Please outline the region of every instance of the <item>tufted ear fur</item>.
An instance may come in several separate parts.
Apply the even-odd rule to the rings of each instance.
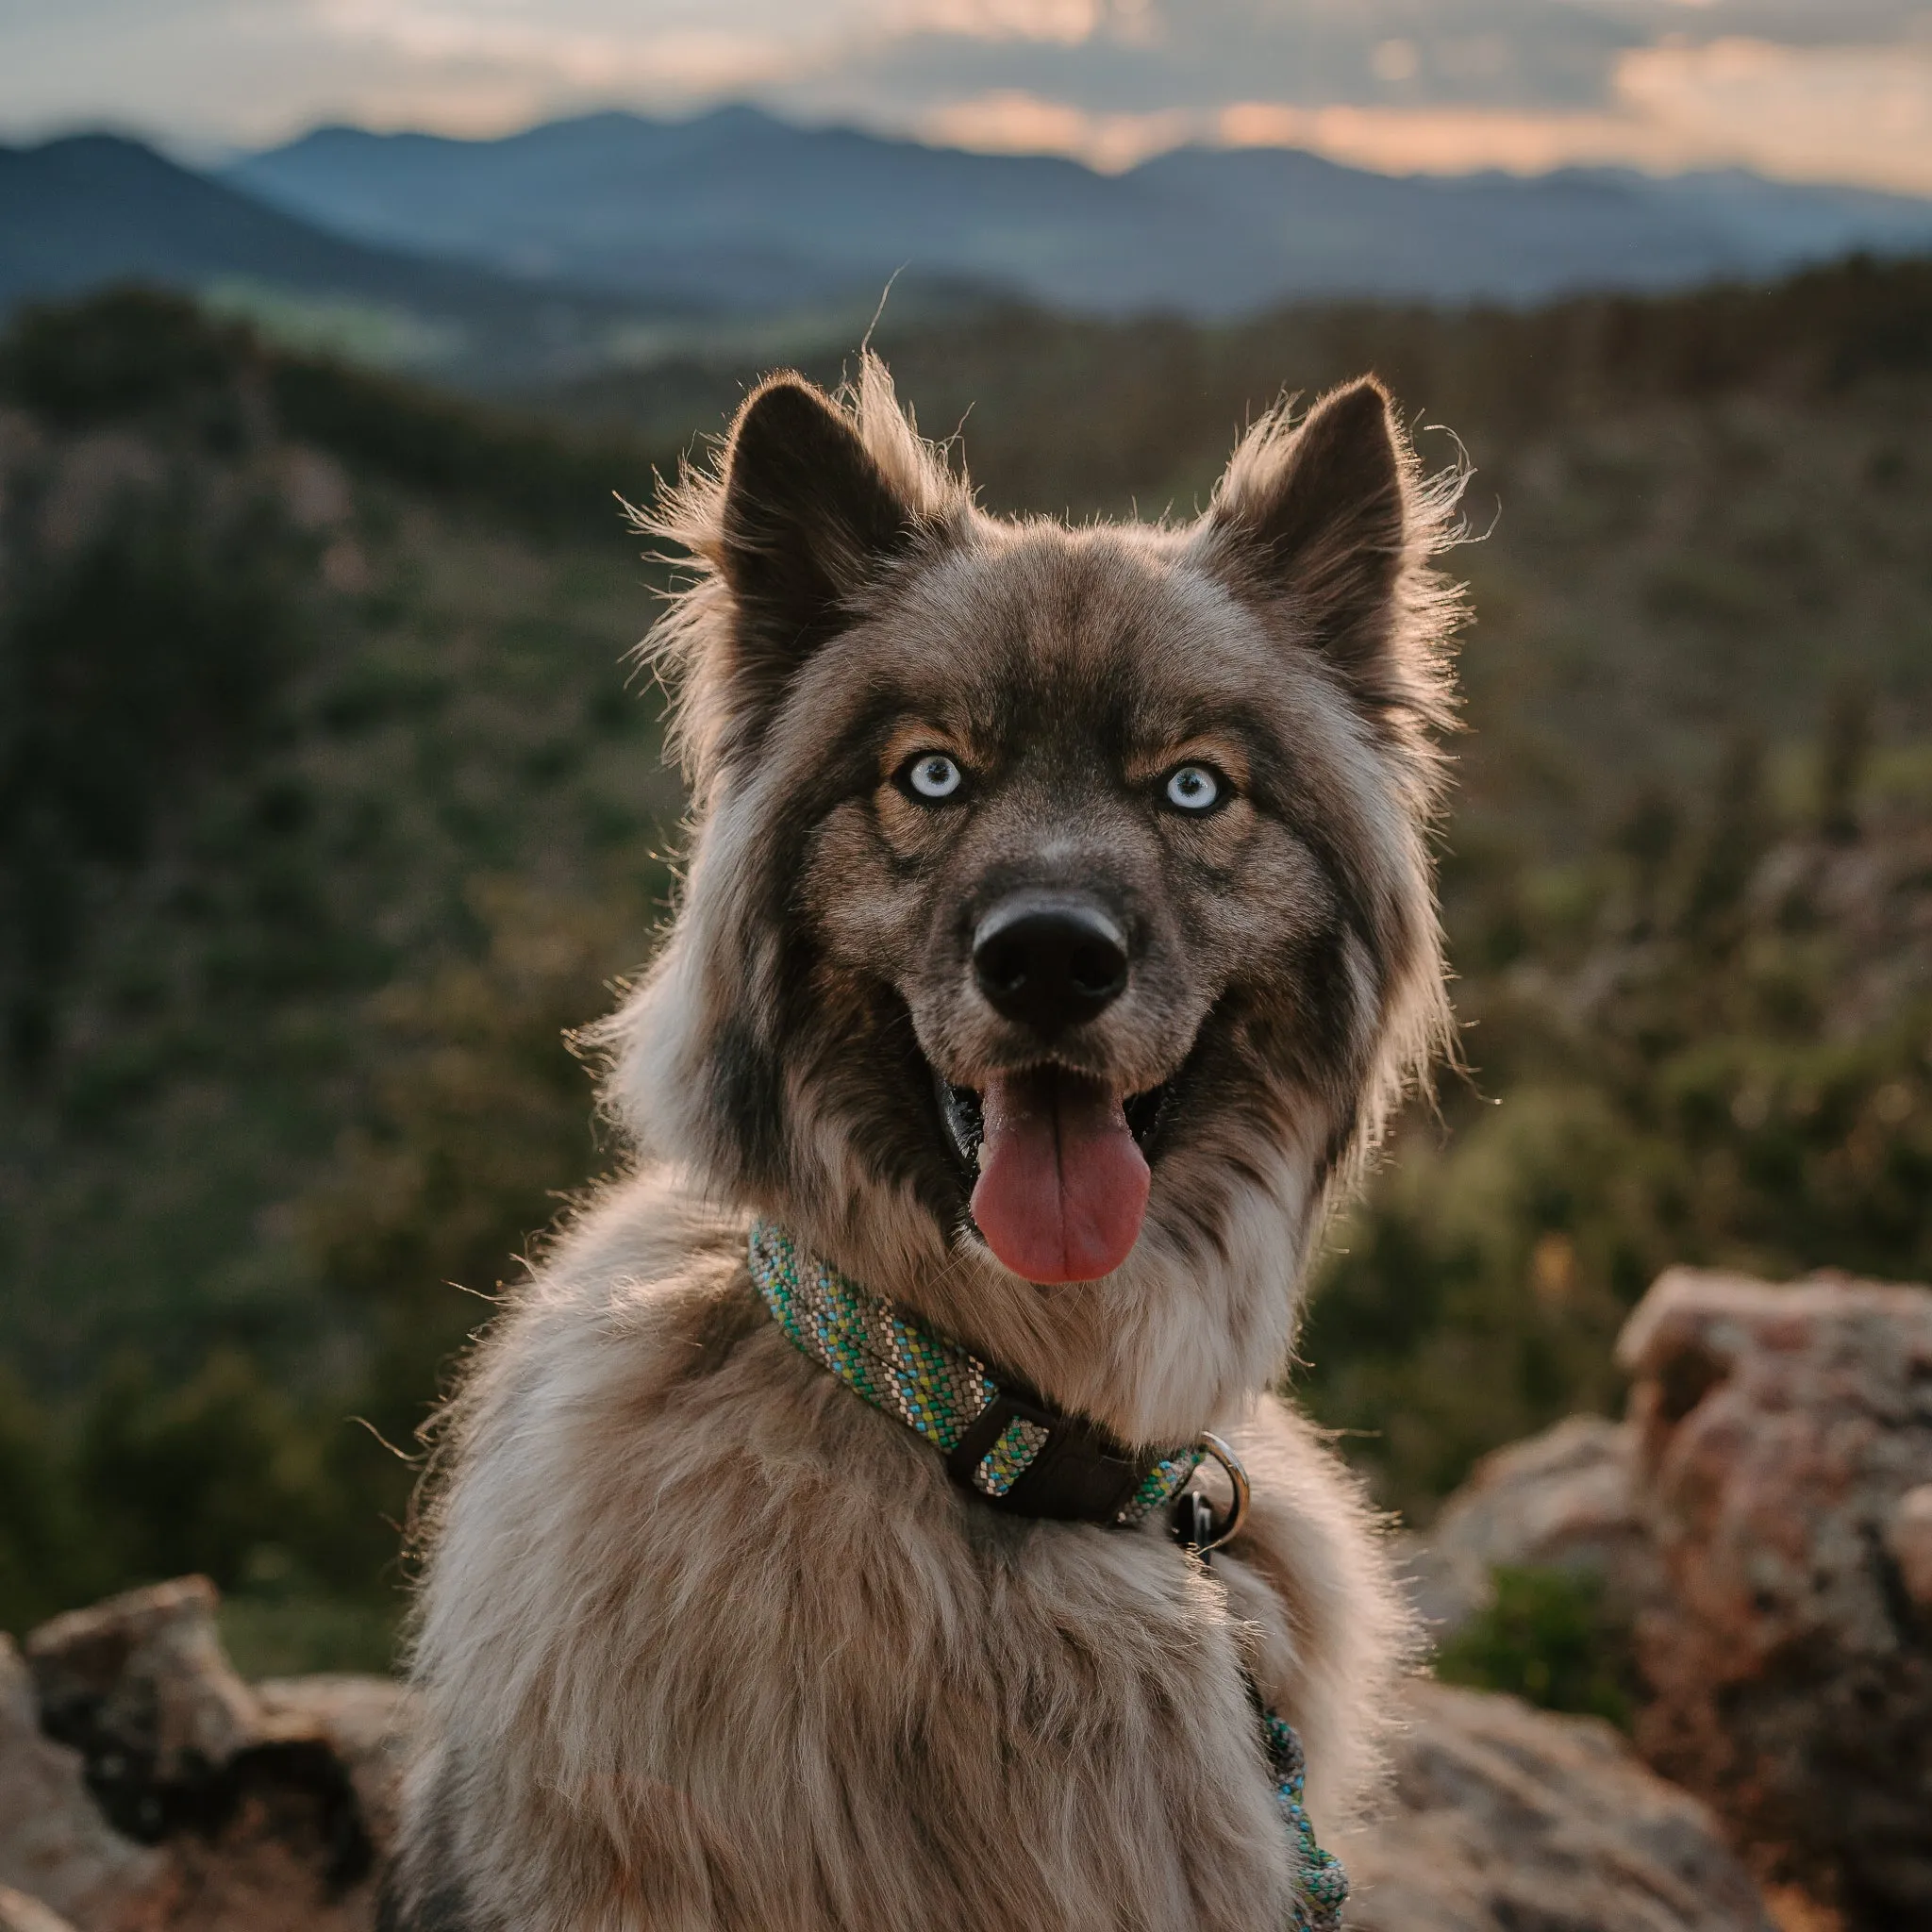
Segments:
[[[819,391],[795,375],[769,378],[742,406],[733,427],[725,458],[715,561],[733,605],[731,703],[758,717],[770,710],[799,666],[848,616],[852,600],[891,563],[910,551],[917,535],[916,510],[899,496],[847,419]]]
[[[1410,679],[1400,661],[1398,593],[1412,533],[1408,458],[1381,384],[1366,377],[1326,396],[1295,426],[1283,408],[1257,425],[1235,452],[1206,518],[1199,541],[1202,559],[1246,599],[1285,614],[1300,638],[1321,653],[1364,704],[1377,709],[1408,702]]]

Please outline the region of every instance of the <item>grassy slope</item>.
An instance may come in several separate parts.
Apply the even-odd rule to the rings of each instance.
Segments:
[[[473,881],[499,874],[585,897],[608,870],[646,874],[678,796],[658,767],[654,701],[627,680],[621,655],[649,620],[650,588],[608,491],[648,486],[649,463],[637,450],[608,452],[605,481],[534,479],[531,454],[562,467],[543,437],[508,431],[495,445],[469,414],[358,383],[331,408],[332,372],[267,361],[233,337],[208,369],[168,372],[151,394],[71,395],[16,355],[8,445],[9,673],[26,683],[8,775],[41,785],[9,810],[8,853],[22,926],[46,925],[43,873],[58,870],[74,906],[9,961],[15,1102],[4,1115],[9,1227],[4,1329],[37,1380],[72,1381],[123,1341],[183,1367],[220,1337],[308,1353],[326,1320],[280,1203],[329,1155],[368,1059],[367,999],[404,970],[478,942]],[[209,649],[227,575],[244,570],[255,579],[238,682],[255,681],[225,730],[176,658]],[[58,796],[53,773],[118,762],[125,781],[98,804]],[[91,809],[142,828],[133,847],[88,822]],[[95,681],[140,679],[137,714]],[[175,751],[138,755],[156,729]]]
[[[348,1414],[404,1442],[478,1305],[446,1282],[488,1291],[596,1159],[587,1079],[560,1041],[645,950],[680,794],[659,766],[656,701],[622,662],[650,616],[653,585],[609,492],[648,489],[650,459],[637,445],[595,445],[260,349],[167,303],[124,298],[17,329],[0,364],[0,992],[7,1030],[0,1079],[0,1366],[19,1386],[0,1398],[0,1619],[12,1622],[142,1574],[198,1564],[228,1583],[364,1592],[391,1561],[408,1475]],[[365,1288],[340,1227],[378,1223],[371,1174],[411,1219],[466,1181],[398,1174],[362,1125],[381,1112],[385,1080],[460,1119],[497,1118],[481,1216],[458,1203],[466,1238],[421,1258],[423,1291],[403,1315]],[[460,1091],[466,1024],[485,1075]],[[497,973],[481,1002],[462,974],[478,958]]]

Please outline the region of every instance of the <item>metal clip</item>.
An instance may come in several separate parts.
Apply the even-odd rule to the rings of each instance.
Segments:
[[[1204,1431],[1197,1444],[1223,1467],[1230,1482],[1233,1502],[1224,1523],[1219,1522],[1207,1497],[1196,1491],[1186,1491],[1177,1500],[1174,1520],[1175,1539],[1202,1558],[1229,1541],[1241,1529],[1250,1507],[1251,1488],[1246,1471],[1229,1444],[1217,1435]]]

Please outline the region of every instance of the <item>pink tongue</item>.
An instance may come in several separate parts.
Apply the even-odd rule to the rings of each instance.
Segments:
[[[980,1174],[971,1203],[974,1222],[1004,1266],[1036,1284],[1093,1280],[1117,1269],[1134,1246],[1143,1220],[1150,1184],[1149,1169],[1127,1125],[1120,1101],[1096,1084],[1056,1069],[996,1076],[983,1092],[984,1132]]]

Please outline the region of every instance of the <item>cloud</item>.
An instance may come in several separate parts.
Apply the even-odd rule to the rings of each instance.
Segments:
[[[930,142],[989,152],[1066,154],[1107,172],[1124,170],[1143,159],[1212,132],[1200,116],[1179,109],[1135,114],[1091,114],[1064,102],[1048,100],[1020,91],[1003,91],[948,104],[921,116],[912,130]]]
[[[1551,113],[1500,108],[1336,104],[1315,107],[1268,100],[1237,100],[1218,108],[1147,114],[1090,113],[1062,102],[1008,90],[948,104],[915,118],[912,130],[933,140],[992,151],[1060,151],[1106,170],[1124,168],[1179,142],[1306,148],[1341,162],[1393,173],[1461,173],[1491,168],[1530,175],[1567,165],[1628,165],[1659,172],[1734,165],[1792,179],[1827,179],[1932,196],[1932,47],[1787,49],[1759,42],[1724,41],[1706,45],[1645,48],[1627,53],[1613,73],[1611,98],[1602,109]]]
[[[559,113],[625,104],[662,113],[750,97],[812,119],[844,120],[984,149],[1056,150],[1117,169],[1181,141],[1300,144],[1357,164],[1397,170],[1540,169],[1571,161],[1616,161],[1655,168],[1740,162],[1776,175],[1863,182],[1932,193],[1932,5],[1900,0],[67,0],[0,10],[0,123],[22,132],[104,119],[186,135],[267,142],[329,118],[484,135]]]
[[[800,58],[800,48],[769,32],[672,19],[648,35],[582,20],[575,25],[558,18],[557,10],[504,0],[486,6],[452,4],[452,0],[315,0],[308,18],[318,32],[363,51],[382,48],[407,66],[427,72],[469,71],[480,75],[520,75],[528,88],[637,95],[672,101],[727,92],[753,92],[788,77]]]
[[[1423,102],[1581,108],[1605,98],[1618,54],[1651,39],[1645,32],[1562,0],[1204,0],[1072,1],[1058,18],[1061,30],[1053,36],[984,30],[1006,13],[1002,0],[929,0],[898,16],[906,29],[882,36],[805,84],[824,98],[908,110],[998,92],[1026,93],[1102,115],[1211,108],[1256,96],[1301,106]],[[970,34],[942,27],[954,4],[980,16],[980,30]]]
[[[992,41],[1045,42],[1072,45],[1091,40],[1108,22],[1112,11],[1106,0],[896,0],[885,8],[879,25],[888,35],[930,34]],[[1143,14],[1150,9],[1144,6],[1127,10]]]
[[[1461,0],[1431,8],[1375,0],[1345,9],[1305,7],[1305,61],[1279,58],[1291,10],[1276,8],[1266,20],[1238,0],[1214,0],[1219,35],[1197,33],[1183,55],[1167,33],[1130,46],[1108,44],[1104,32],[1056,48],[980,45],[970,50],[916,38],[886,50],[861,83],[876,115],[931,140],[991,149],[1067,152],[1102,168],[1123,168],[1178,142],[1307,147],[1341,161],[1391,172],[1540,171],[1569,164],[1624,164],[1659,171],[1734,164],[1790,178],[1828,179],[1932,195],[1932,8],[1857,0],[1815,11],[1867,40],[1795,43],[1715,31],[1737,20],[1770,25],[1798,9],[1775,0],[1534,0],[1543,37],[1503,36],[1495,25],[1522,13],[1515,0]]]
[[[1698,46],[1657,46],[1628,55],[1618,73],[1618,94],[1633,121],[1669,133],[1686,154],[1739,163],[1792,178],[1835,178],[1932,195],[1932,44],[1795,48],[1739,38]]]
[[[1924,39],[1932,33],[1932,8],[1924,0],[1553,0],[1553,4],[1578,7],[1630,25],[1653,41],[1671,34],[1699,40],[1754,39],[1790,47],[1877,45]]]
[[[1610,113],[1538,113],[1502,108],[1394,108],[1343,105],[1311,109],[1265,102],[1234,103],[1219,115],[1211,137],[1230,146],[1298,146],[1347,164],[1397,174],[1419,173],[1457,174],[1495,169],[1530,175],[1569,165],[1615,164],[1668,169],[1690,162],[1660,131]]]

